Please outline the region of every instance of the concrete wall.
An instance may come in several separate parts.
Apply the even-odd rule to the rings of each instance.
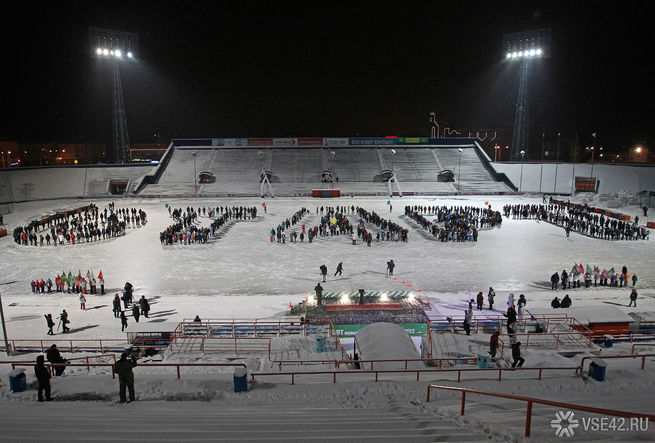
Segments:
[[[502,163],[496,162],[491,164],[496,171],[505,173],[518,188],[520,192],[528,192],[570,194],[574,189],[574,177],[596,177],[599,181],[598,193],[615,193],[619,191],[638,192],[645,190],[655,190],[655,166],[646,165],[642,166],[606,164],[568,163]]]

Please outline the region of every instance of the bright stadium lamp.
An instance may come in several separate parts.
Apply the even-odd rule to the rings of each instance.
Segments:
[[[508,62],[520,61],[519,93],[517,99],[511,151],[511,159],[515,161],[521,159],[521,151],[527,152],[529,147],[528,114],[528,91],[529,67],[533,58],[545,56],[549,51],[551,39],[551,28],[544,28],[531,31],[503,35],[503,49],[505,54],[511,53],[513,57],[505,57]]]
[[[138,34],[96,27],[89,27],[89,41],[97,56],[107,56],[111,55],[114,79],[113,80],[113,134],[114,146],[113,161],[122,163],[129,162],[129,140],[120,74],[119,63],[126,63],[122,55],[128,53],[128,58],[133,59],[133,52],[138,50]]]

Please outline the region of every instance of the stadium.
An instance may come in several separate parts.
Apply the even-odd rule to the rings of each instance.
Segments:
[[[577,5],[540,9],[487,6],[459,21],[461,6],[435,3],[420,8],[350,5],[348,13],[246,5],[181,5],[45,8],[22,31],[23,79],[16,79],[16,111],[0,123],[0,300],[0,441],[336,441],[358,442],[513,441],[653,441],[655,346],[655,243],[650,241],[655,191],[650,108],[636,109],[628,99],[642,93],[647,76],[626,61],[642,59],[643,47],[625,43],[644,20],[611,7],[605,12]],[[626,59],[609,65],[601,55],[614,47]],[[598,34],[619,35],[616,46],[601,46]],[[603,28],[611,11],[617,33]],[[116,22],[118,30],[85,25]],[[500,27],[518,31],[501,37]]]

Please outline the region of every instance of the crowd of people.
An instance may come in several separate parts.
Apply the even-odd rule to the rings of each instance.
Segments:
[[[558,204],[550,203],[538,205],[534,204],[514,205],[504,205],[503,210],[506,217],[516,219],[529,219],[542,220],[560,227],[564,228],[567,235],[572,231],[591,237],[609,240],[649,240],[649,230],[643,226],[639,226],[639,216],[635,217],[633,224],[627,220],[622,220],[606,216],[604,212],[597,213],[591,208],[585,205],[573,205],[569,203]]]
[[[203,244],[208,242],[209,238],[214,236],[229,220],[254,220],[257,215],[257,208],[255,207],[214,207],[197,207],[199,208],[187,207],[185,211],[181,208],[173,209],[167,205],[169,214],[173,219],[176,222],[160,233],[160,243],[163,245],[171,245],[176,244],[189,245],[195,243]],[[198,226],[198,220],[201,215],[213,220],[209,227]]]
[[[600,270],[597,265],[592,268],[588,265],[584,268],[582,264],[574,264],[570,272],[567,272],[565,268],[561,273],[556,272],[550,276],[551,289],[556,290],[561,282],[562,289],[580,288],[583,282],[585,288],[590,288],[593,280],[593,286],[621,287],[629,285],[631,280],[633,288],[639,279],[635,272],[631,277],[628,271],[627,266],[623,266],[620,273],[616,272],[614,268]]]
[[[411,218],[441,242],[454,241],[460,242],[467,241],[477,241],[478,235],[478,229],[489,228],[502,225],[502,216],[499,211],[493,211],[490,206],[483,208],[468,206],[442,207],[434,206],[415,206],[405,206],[405,215]],[[425,216],[434,216],[435,220],[430,220]]]
[[[91,271],[87,270],[87,274],[84,278],[78,270],[78,276],[73,276],[70,270],[67,274],[64,272],[56,276],[54,284],[55,288],[55,292],[67,293],[96,294],[100,286],[100,294],[104,294],[104,277],[101,270],[96,278]],[[32,293],[44,293],[51,294],[53,291],[53,281],[49,278],[46,280],[37,278],[30,283]]]
[[[140,209],[132,208],[116,208],[114,203],[110,203],[102,211],[94,204],[66,211],[62,211],[31,221],[28,225],[16,227],[13,232],[14,241],[18,244],[23,245],[39,246],[62,245],[93,242],[123,235],[128,227],[139,227],[145,224],[147,220],[146,213]]]

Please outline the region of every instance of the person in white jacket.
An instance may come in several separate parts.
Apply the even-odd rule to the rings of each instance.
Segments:
[[[79,299],[81,306],[81,310],[85,310],[85,307],[86,299],[83,293],[81,294],[80,295]]]

